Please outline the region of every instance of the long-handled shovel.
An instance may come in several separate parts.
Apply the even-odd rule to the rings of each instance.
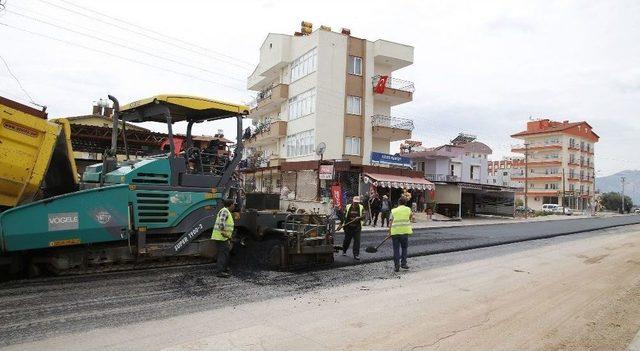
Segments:
[[[348,222],[344,224],[340,224],[336,230],[336,232],[341,230],[343,227],[347,226],[352,223],[356,222],[357,220],[361,220],[363,219],[362,215],[361,217],[357,217]]]
[[[391,234],[390,234],[386,236],[382,242],[375,247],[371,246],[366,247],[365,251],[368,253],[375,253],[377,252],[379,247],[383,245],[390,237],[391,239]]]

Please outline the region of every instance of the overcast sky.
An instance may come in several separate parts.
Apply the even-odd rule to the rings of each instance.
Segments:
[[[268,32],[293,34],[302,19],[320,25],[350,28],[353,36],[375,40],[380,38],[415,46],[415,64],[395,73],[396,77],[415,82],[414,101],[393,109],[394,116],[414,118],[416,126],[412,137],[428,146],[442,144],[461,132],[472,133],[494,149],[494,160],[509,154],[510,145],[518,143],[508,135],[523,130],[529,117],[589,122],[602,139],[596,146],[596,169],[598,177],[626,169],[640,169],[638,133],[640,124],[640,1],[389,1],[179,1],[6,0],[6,9],[0,15],[2,45],[0,51],[23,86],[37,103],[47,105],[51,118],[90,113],[92,102],[109,94],[117,96],[122,103],[161,93],[191,94],[237,102],[250,101],[251,93],[246,90],[246,79],[258,61],[258,49]],[[28,100],[0,61],[0,94],[24,102]],[[205,125],[195,131],[204,134],[214,134],[219,125]],[[233,135],[231,125],[223,125],[227,136]],[[77,6],[98,11],[90,12]]]

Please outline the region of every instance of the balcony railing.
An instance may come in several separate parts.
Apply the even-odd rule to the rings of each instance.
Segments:
[[[275,92],[281,100],[288,96],[288,85],[281,83],[275,83],[267,88],[259,92],[253,100],[249,102],[248,106],[253,110],[258,107],[261,102],[268,99],[272,97]]]
[[[388,77],[384,87],[387,88],[413,93],[415,90],[414,82],[399,79],[391,77]],[[373,83],[374,87],[376,86],[381,78],[382,77],[379,75],[373,77]]]
[[[547,147],[554,148],[560,148],[562,147],[562,143],[558,142],[548,142],[550,143],[542,142],[532,142],[527,145],[528,149],[533,150]],[[525,144],[512,144],[511,147],[512,150],[523,150],[523,152],[526,148]]]
[[[446,182],[456,182],[460,181],[460,177],[454,175],[442,174],[426,174],[425,177],[426,179],[431,181]]]
[[[373,115],[372,118],[372,126],[377,127],[385,127],[410,131],[414,130],[414,124],[412,119],[393,117],[381,115]]]

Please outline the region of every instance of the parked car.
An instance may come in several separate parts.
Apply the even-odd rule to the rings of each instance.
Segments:
[[[573,215],[573,211],[569,208],[560,206],[556,206],[556,207],[553,212],[555,214]]]
[[[525,206],[516,206],[515,211],[519,213],[524,213],[525,211]],[[526,207],[526,212],[530,213],[534,213],[535,211],[532,209],[528,207]]]
[[[554,213],[557,207],[559,207],[559,205],[555,204],[543,204],[542,209],[543,212],[548,213]]]

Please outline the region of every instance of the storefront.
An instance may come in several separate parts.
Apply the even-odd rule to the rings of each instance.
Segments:
[[[349,160],[337,160],[333,161],[316,161],[284,162],[276,167],[248,170],[242,171],[244,188],[246,192],[260,192],[280,194],[282,210],[292,207],[323,213],[327,213],[333,203],[343,208],[353,197],[358,195],[366,197],[374,193],[388,196],[395,205],[404,191],[411,193],[411,201],[417,210],[424,210],[427,203],[432,202],[435,195],[435,188],[433,184],[422,177],[422,173],[407,169],[361,165],[353,165]]]
[[[436,212],[448,217],[472,217],[478,215],[513,216],[515,203],[515,188],[503,187],[476,183],[456,182],[436,182]]]
[[[362,178],[364,186],[363,193],[373,194],[377,194],[381,197],[387,195],[391,201],[392,205],[396,205],[402,194],[407,192],[411,195],[410,206],[418,211],[424,211],[428,203],[432,202],[435,197],[435,187],[433,183],[418,176],[386,174],[369,172],[363,173]],[[381,170],[387,170],[385,167]]]

